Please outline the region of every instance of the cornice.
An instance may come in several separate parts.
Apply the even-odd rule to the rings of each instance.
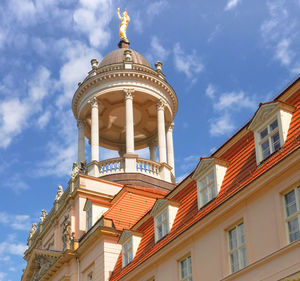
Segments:
[[[151,84],[162,89],[164,93],[168,95],[172,102],[172,112],[175,117],[177,110],[177,105],[178,101],[174,89],[169,85],[167,81],[159,77],[155,71],[144,66],[138,65],[134,65],[132,69],[128,70],[123,68],[123,64],[119,64],[110,67],[106,67],[96,70],[94,74],[89,76],[81,83],[79,87],[76,91],[73,98],[72,103],[72,108],[74,116],[78,119],[78,106],[80,102],[89,90],[99,85],[104,81],[112,81],[127,77],[128,78],[132,78],[144,81],[146,80],[148,84]]]

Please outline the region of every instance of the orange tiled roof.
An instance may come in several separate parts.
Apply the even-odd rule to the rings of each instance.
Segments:
[[[129,229],[139,220],[150,210],[151,210],[157,198],[161,198],[162,196],[161,194],[155,195],[157,193],[153,193],[154,196],[147,196],[147,194],[140,194],[134,190],[139,190],[139,188],[129,187],[128,188],[124,187],[116,196],[117,200],[113,204],[112,206],[104,215],[105,218],[113,220],[114,225],[117,230]]]
[[[111,276],[110,280],[118,280],[143,262],[190,227],[199,221],[215,209],[220,205],[274,166],[294,151],[300,148],[300,96],[299,91],[289,98],[286,102],[297,107],[292,118],[286,142],[282,148],[264,161],[258,167],[256,164],[254,139],[253,132],[249,132],[242,137],[227,150],[222,154],[221,159],[228,161],[229,165],[219,193],[216,199],[198,211],[197,198],[197,188],[195,180],[191,182],[172,197],[171,198],[181,203],[172,228],[169,234],[156,244],[154,240],[154,225],[153,218],[150,217],[137,227],[137,231],[144,233],[136,254],[132,262],[124,268],[122,268],[122,253],[119,257],[114,270]],[[131,208],[137,209],[134,202]],[[171,192],[168,197],[173,194]]]

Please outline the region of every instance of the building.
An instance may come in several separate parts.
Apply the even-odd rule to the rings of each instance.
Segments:
[[[175,92],[165,79],[161,63],[157,62],[154,70],[141,54],[129,48],[129,42],[121,39],[119,48],[108,54],[99,64],[95,59],[91,61],[92,68],[85,80],[79,83],[72,102],[72,107],[78,126],[78,162],[73,164],[72,176],[65,191],[59,186],[52,210],[48,214],[43,210],[38,227],[34,224],[28,238],[28,246],[24,258],[28,262],[21,281],[45,280],[67,281],[138,280],[142,281],[179,280],[239,281],[254,280],[300,280],[300,77],[295,81],[274,100],[260,105],[252,119],[213,154],[200,160],[194,171],[181,182],[176,185],[172,134],[174,117],[177,111],[177,100]],[[99,161],[99,146],[118,151],[121,157]],[[148,147],[150,151],[150,159],[141,158],[133,151]],[[85,137],[90,141],[90,155],[85,156]]]

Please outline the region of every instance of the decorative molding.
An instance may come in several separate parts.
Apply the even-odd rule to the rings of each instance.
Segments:
[[[88,102],[91,106],[91,108],[98,108],[98,105],[99,103],[96,97],[92,97]]]
[[[80,119],[78,120],[77,121],[77,128],[80,129],[84,129],[84,127],[86,123],[86,121],[81,119]]]
[[[132,88],[124,88],[123,90],[124,94],[124,98],[125,100],[129,99],[133,99],[133,93],[136,91]]]
[[[162,99],[160,99],[158,103],[156,105],[157,111],[161,110],[165,110],[164,109],[166,105],[165,101]]]

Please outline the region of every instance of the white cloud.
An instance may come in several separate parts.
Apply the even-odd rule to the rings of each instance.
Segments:
[[[211,97],[209,98],[214,98],[215,93],[216,91],[215,87],[211,84],[210,83],[207,87],[205,92],[206,96]]]
[[[41,114],[37,120],[37,124],[40,129],[42,129],[49,123],[51,116],[51,115],[50,111],[45,111],[42,115]]]
[[[77,41],[73,42],[68,40],[62,40],[59,44],[63,51],[66,62],[62,66],[60,70],[60,78],[58,82],[58,85],[63,88],[63,94],[59,96],[56,103],[61,108],[66,105],[70,105],[72,98],[77,87],[78,82],[83,80],[91,69],[90,60],[94,58],[100,59],[101,57],[99,53],[94,49],[89,47],[82,43]]]
[[[232,122],[231,118],[229,114],[224,114],[215,119],[212,120],[210,126],[210,134],[213,136],[219,136],[231,133],[235,128],[235,127]]]
[[[8,238],[8,239],[0,243],[0,257],[4,258],[4,257],[12,255],[21,256],[23,256],[25,249],[26,251],[27,245],[25,244],[16,242],[15,239],[14,235],[13,235],[9,237]]]
[[[146,10],[149,17],[153,17],[159,15],[163,10],[165,8],[168,6],[168,1],[164,0],[159,0],[161,1],[156,1],[149,4]]]
[[[135,31],[141,34],[143,31],[143,18],[142,20],[141,15],[139,11],[137,13],[133,15],[132,22],[133,27]]]
[[[181,171],[188,171],[195,167],[198,162],[200,158],[198,155],[190,155],[188,156],[187,156],[180,161],[180,166],[179,166]]]
[[[77,148],[76,143],[77,135],[76,124],[75,119],[71,110],[60,110],[55,113],[54,118],[56,122],[57,132],[56,136],[50,139],[47,144],[48,152],[46,159],[41,162],[37,168],[37,175],[42,176],[55,175],[59,177],[70,175],[72,167],[72,163],[76,160],[77,152]]]
[[[165,48],[161,44],[156,36],[153,36],[151,40],[151,47],[153,51],[153,56],[154,56],[158,59],[162,60],[166,60],[169,54],[169,51]]]
[[[27,103],[23,103],[17,98],[11,99],[0,103],[0,147],[7,148],[10,144],[13,138],[21,132],[27,123],[27,119],[30,111],[30,107]]]
[[[28,94],[22,101],[19,97],[7,99],[0,102],[0,147],[7,148],[10,144],[14,137],[21,133],[26,127],[30,117],[36,113],[41,110],[42,102],[46,95],[50,90],[50,73],[45,67],[41,67],[31,81],[28,82]]]
[[[173,48],[174,58],[175,67],[179,72],[183,72],[186,76],[194,82],[197,80],[196,75],[203,71],[204,67],[200,59],[194,50],[191,54],[186,54],[183,50],[178,42],[177,42]]]
[[[232,110],[239,110],[243,108],[247,108],[254,109],[257,107],[256,103],[247,96],[246,95],[243,91],[239,91],[241,92],[236,92],[224,93],[219,97],[217,102],[213,105],[215,110],[217,111],[221,111],[229,109]]]
[[[1,272],[0,272],[0,281],[5,281],[6,279],[5,280],[6,274],[7,273]]]
[[[275,57],[280,61],[282,65],[289,65],[291,62],[293,55],[294,57],[294,52],[290,49],[290,45],[291,41],[288,39],[284,38],[277,44],[275,52]]]
[[[95,0],[97,1],[80,0],[80,8],[76,9],[74,12],[73,18],[76,24],[78,29],[84,33],[88,34],[90,44],[94,47],[105,47],[108,45],[110,38],[110,33],[108,29],[108,25],[111,20],[113,15],[112,2],[111,0]]]
[[[6,226],[4,227],[9,227],[15,230],[22,230],[29,231],[31,227],[30,218],[30,216],[26,215],[19,215],[9,214],[5,212],[0,212],[0,224],[2,224]]]
[[[226,12],[227,10],[231,10],[237,6],[241,1],[242,0],[229,0],[225,8]]]
[[[215,39],[218,34],[219,34],[222,29],[221,25],[219,24],[217,24],[213,31],[211,33],[207,40],[208,44],[209,43]]]
[[[263,45],[266,49],[271,50],[271,54],[273,54],[273,58],[278,61],[281,65],[287,67],[293,74],[297,68],[300,62],[300,56],[298,51],[299,47],[299,42],[300,36],[298,31],[300,26],[298,22],[292,14],[296,12],[290,9],[293,5],[289,6],[287,1],[283,0],[276,0],[272,1],[267,1],[267,8],[268,14],[265,20],[262,24],[260,29],[263,41]]]

